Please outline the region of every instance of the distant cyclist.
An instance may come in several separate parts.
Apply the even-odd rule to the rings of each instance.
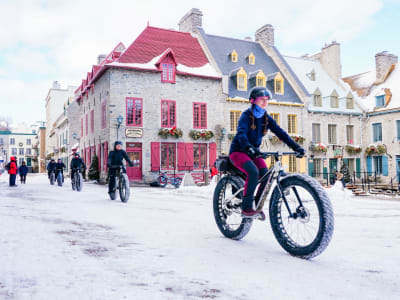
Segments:
[[[84,162],[77,151],[73,155],[73,157],[70,164],[71,174],[71,181],[74,177],[74,173],[77,171],[80,172],[82,166],[85,171],[86,167]]]
[[[56,167],[56,163],[54,159],[50,159],[52,160],[48,163],[47,167],[48,173],[48,177],[50,180],[50,175],[52,171],[55,171]]]
[[[123,158],[124,159],[128,162],[130,166],[133,166],[133,164],[126,152],[126,151],[122,150],[122,142],[117,140],[114,144],[114,150],[109,153],[108,157],[107,166],[109,169],[109,188],[108,192],[109,194],[113,192],[114,190],[116,171],[117,173],[117,167],[122,166],[123,166]],[[123,167],[123,172],[126,173],[126,169]]]
[[[57,178],[59,173],[60,172],[61,172],[62,178],[62,182],[64,182],[64,178],[63,171],[66,167],[65,165],[60,158],[57,161],[56,165],[55,166],[55,178]]]

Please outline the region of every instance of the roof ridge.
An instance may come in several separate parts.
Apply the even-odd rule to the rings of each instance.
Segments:
[[[171,32],[183,34],[192,36],[191,33],[187,32],[180,31],[175,29],[169,29],[158,27],[152,26],[148,26],[144,29],[146,30],[146,28],[158,29],[159,30],[165,31],[169,31]]]
[[[312,61],[315,62],[319,62],[319,60],[318,59],[308,58],[310,57],[304,58],[306,57],[300,57],[288,55],[283,55],[283,57],[292,58],[302,60]]]
[[[243,39],[228,37],[216,35],[210,34],[205,33],[205,35],[213,37],[216,37],[226,39],[235,40],[245,42],[253,43],[257,44],[259,43],[255,41],[251,41]]]
[[[357,76],[358,76],[371,72],[375,71],[373,69],[368,71],[362,72],[354,75],[346,76],[348,77],[343,77],[343,79],[352,78],[356,77]]]

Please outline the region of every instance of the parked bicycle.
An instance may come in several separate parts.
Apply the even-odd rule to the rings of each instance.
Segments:
[[[82,178],[81,169],[79,168],[72,168],[71,171],[71,179],[72,189],[78,191],[79,193],[82,189],[82,184],[83,180]]]
[[[330,242],[334,228],[334,218],[331,203],[323,187],[313,178],[304,174],[288,174],[284,173],[279,157],[283,155],[297,155],[297,152],[263,152],[259,157],[273,156],[276,164],[258,181],[259,188],[255,195],[256,211],[262,211],[265,201],[269,200],[269,216],[272,229],[275,236],[280,245],[291,255],[302,258],[312,258],[323,252]],[[241,213],[241,205],[246,175],[234,166],[230,161],[229,157],[220,157],[217,162],[218,171],[225,173],[218,183],[214,191],[213,204],[214,216],[219,229],[224,236],[235,240],[239,240],[246,236],[250,229],[254,219],[243,217]]]
[[[177,188],[179,187],[182,181],[183,180],[179,177],[175,176],[172,177],[167,174],[167,172],[160,172],[158,179],[159,185],[162,187],[167,187],[165,186],[169,183],[176,187]]]
[[[117,176],[110,177],[109,180],[115,180],[113,192],[109,193],[110,197],[111,200],[115,200],[116,196],[116,189],[118,189],[121,202],[122,202],[126,203],[129,199],[130,193],[129,180],[127,174],[123,172],[124,169],[122,165],[112,165],[111,168],[113,168],[117,169]]]

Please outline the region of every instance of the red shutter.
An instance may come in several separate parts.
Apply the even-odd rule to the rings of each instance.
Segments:
[[[97,155],[98,163],[98,169],[100,173],[101,171],[101,144],[98,144],[98,148],[97,146],[98,149],[96,155]]]
[[[185,147],[186,149],[186,167],[189,171],[193,170],[194,157],[193,150],[193,143],[186,143]]]
[[[180,144],[179,142],[177,146],[178,150],[178,169],[179,171],[186,170],[185,165],[186,160],[185,157],[185,143],[181,142]]]
[[[159,171],[160,167],[160,142],[151,142],[151,171]]]
[[[107,171],[107,167],[108,155],[108,142],[105,142],[104,145],[104,170]]]
[[[217,156],[216,147],[216,143],[210,143],[209,146],[209,161],[210,167],[213,166],[216,160],[216,154]]]

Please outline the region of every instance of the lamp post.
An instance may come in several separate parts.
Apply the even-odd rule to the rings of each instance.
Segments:
[[[123,121],[123,116],[119,115],[117,118],[117,139],[118,141],[118,137],[119,129]]]

